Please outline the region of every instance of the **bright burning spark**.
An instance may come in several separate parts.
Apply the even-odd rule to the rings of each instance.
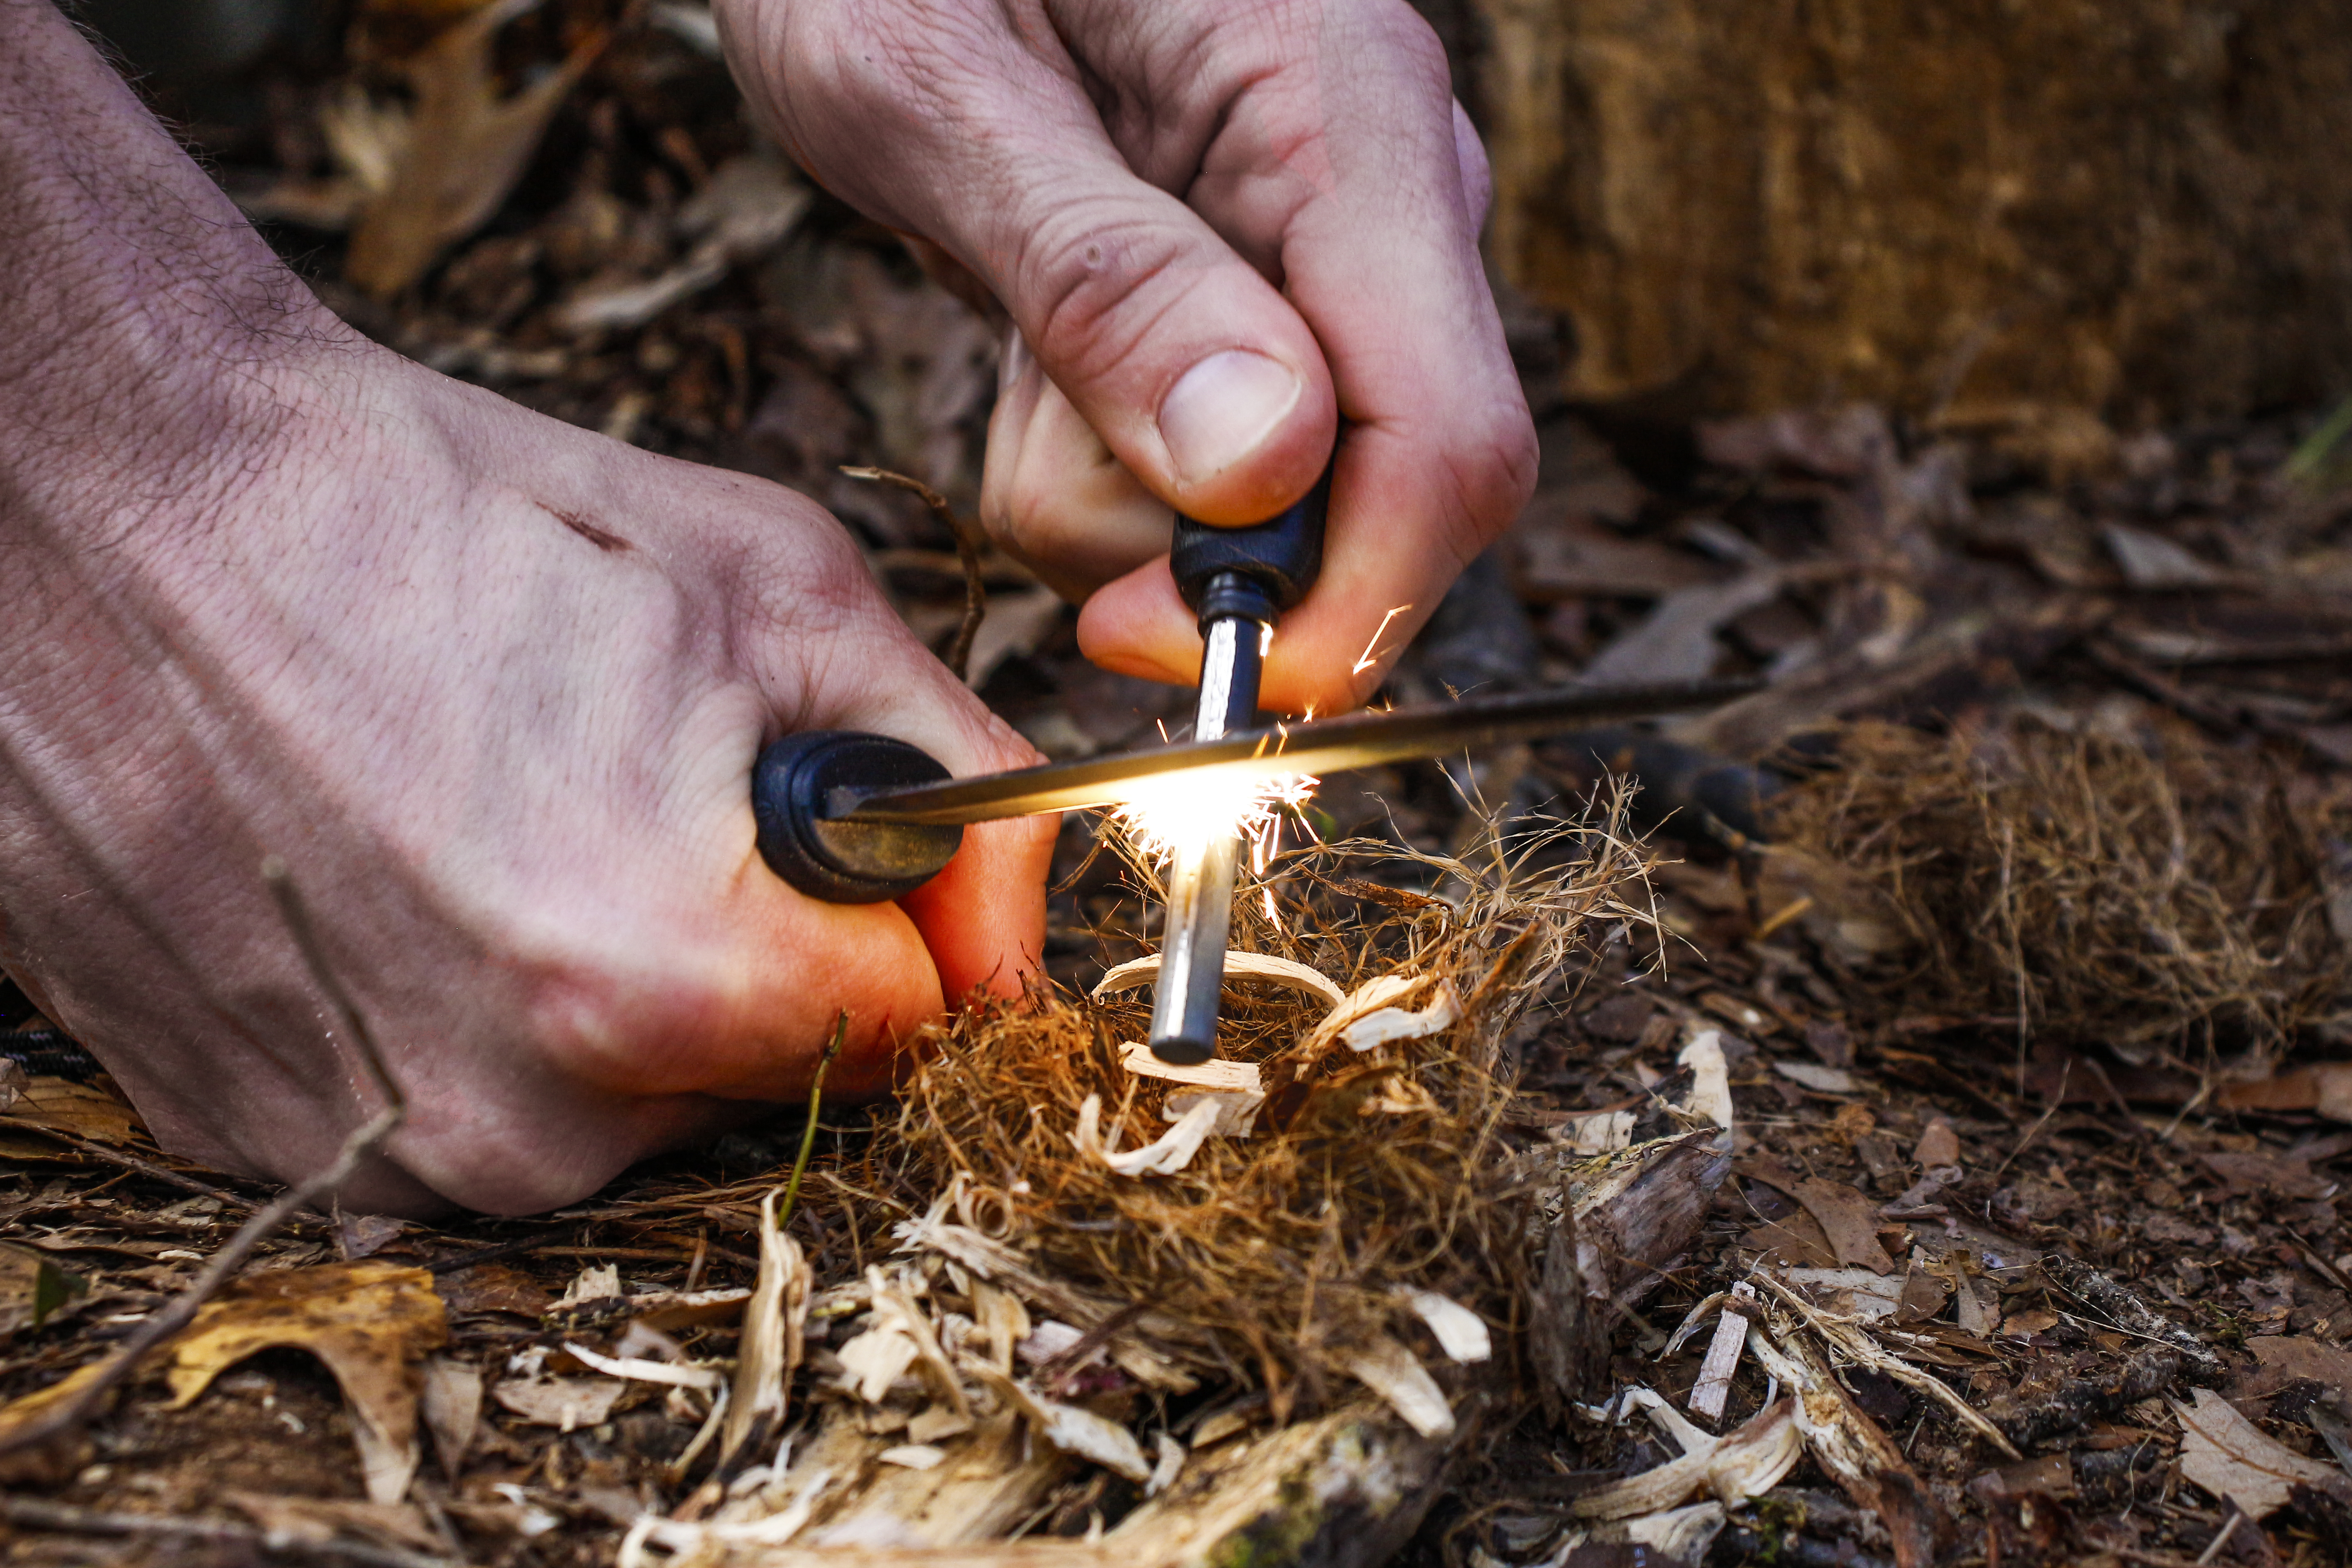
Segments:
[[[1377,663],[1377,649],[1389,626],[1396,616],[1409,610],[1412,606],[1409,604],[1393,607],[1387,611],[1362,655],[1351,668],[1351,674],[1360,674]]]
[[[1136,795],[1113,814],[1139,847],[1161,861],[1229,836],[1241,837],[1252,846],[1252,865],[1261,871],[1272,854],[1286,811],[1307,802],[1318,781],[1310,775],[1223,778],[1210,773],[1189,776],[1181,774],[1139,783]]]

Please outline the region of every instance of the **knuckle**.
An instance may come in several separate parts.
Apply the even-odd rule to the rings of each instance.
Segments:
[[[702,1088],[708,1064],[696,1043],[724,1039],[740,1021],[748,998],[747,980],[730,976],[729,966],[668,952],[658,969],[625,959],[589,940],[559,938],[563,950],[543,954],[532,966],[526,988],[526,1037],[538,1058],[561,1079],[606,1093],[640,1097],[681,1093]]]
[[[1181,279],[1189,247],[1171,225],[1140,209],[1114,210],[1126,204],[1100,198],[1071,204],[1041,221],[1022,241],[1016,273],[1022,283],[1024,329],[1058,383],[1091,381],[1126,362],[1191,290]]]
[[[1534,426],[1523,405],[1494,405],[1472,420],[1448,448],[1446,462],[1457,511],[1454,547],[1463,565],[1511,524],[1534,491],[1539,449]]]

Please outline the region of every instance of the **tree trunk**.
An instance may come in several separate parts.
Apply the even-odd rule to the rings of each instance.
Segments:
[[[1741,412],[1864,398],[1958,426],[2011,421],[2034,410],[2092,411],[2118,425],[2243,412],[2323,398],[2352,385],[2352,4],[2345,0],[1471,0],[1482,26],[1476,82],[1496,171],[1495,256],[1507,278],[1574,326],[1564,390],[1575,402],[1653,404],[1664,413]]]

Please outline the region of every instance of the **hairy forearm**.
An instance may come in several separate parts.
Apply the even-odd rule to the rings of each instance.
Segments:
[[[65,510],[89,517],[94,494],[128,508],[219,488],[268,447],[287,406],[286,366],[349,335],[280,262],[49,0],[0,0],[0,277],[8,279],[7,329],[0,333],[0,537],[20,542]]]

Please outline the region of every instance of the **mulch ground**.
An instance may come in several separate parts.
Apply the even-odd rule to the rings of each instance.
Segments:
[[[1557,324],[1515,309],[1509,325],[1546,442],[1543,488],[1513,533],[1465,577],[1391,682],[1401,700],[1561,681],[1762,674],[1761,696],[1665,736],[1615,732],[1328,780],[1311,816],[1318,830],[1446,852],[1485,823],[1575,814],[1605,763],[1631,764],[1655,847],[1658,925],[1601,945],[1516,1035],[1513,1135],[1535,1145],[1603,1110],[1645,1111],[1695,1023],[1719,1029],[1740,1119],[1734,1163],[1695,1245],[1616,1328],[1611,1373],[1685,1404],[1712,1332],[1660,1356],[1685,1313],[1766,1256],[1790,1268],[1860,1272],[1816,1286],[1824,1301],[1901,1330],[1897,1351],[1993,1418],[2025,1458],[2010,1464],[1909,1385],[1858,1369],[1847,1387],[1951,1515],[1956,1561],[2315,1563],[2352,1561],[2338,1493],[2306,1482],[2281,1505],[2207,1489],[2184,1464],[2181,1409],[2210,1384],[2277,1445],[2337,1473],[2352,1430],[2352,1248],[2336,1207],[2352,1148],[2352,1094],[2307,1068],[2344,1051],[2352,863],[2342,815],[2352,720],[2352,440],[2326,410],[2122,435],[2047,416],[1965,431],[1853,407],[1701,425],[1559,405]],[[387,102],[430,24],[399,6],[318,25],[234,79],[150,85],[277,244],[358,327],[406,353],[575,424],[803,489],[844,516],[912,626],[944,648],[963,605],[955,541],[914,497],[838,472],[866,463],[921,478],[969,517],[993,376],[994,331],[927,278],[896,238],[812,191],[785,226],[647,312],[610,304],[628,288],[674,279],[714,230],[693,205],[755,149],[722,67],[677,16],[567,0],[507,27],[495,56],[510,79],[597,45],[509,195],[415,281],[380,300],[344,280],[354,91]],[[2301,826],[2230,938],[2284,978],[2275,992],[2179,989],[2121,1032],[2065,1000],[2065,911],[1996,979],[1953,958],[1999,916],[1905,901],[1948,846],[1920,847],[1907,884],[1851,831],[1835,855],[1784,837],[1794,803],[1836,790],[1862,721],[1979,741],[1989,778],[2026,731],[2220,767]],[[427,1471],[414,1514],[369,1513],[337,1384],[310,1356],[276,1350],[245,1363],[184,1410],[141,1384],[73,1449],[17,1465],[16,1493],[82,1510],[80,1529],[17,1528],[12,1561],[245,1561],[306,1505],[314,1551],[522,1564],[608,1562],[627,1521],[681,1495],[667,1469],[696,1429],[655,1389],[570,1432],[494,1405],[455,1473]],[[268,1189],[174,1162],[142,1142],[72,1047],[9,992],[2,1047],[53,1084],[0,1121],[0,1237],[14,1246],[0,1321],[0,1394],[23,1394],[90,1358],[184,1283]],[[629,1290],[750,1284],[758,1199],[800,1142],[791,1113],[639,1170],[562,1215],[425,1227],[314,1215],[262,1246],[260,1268],[373,1258],[431,1268],[458,1355],[492,1367],[562,1334],[557,1301],[586,1268],[612,1263]],[[1672,1456],[1647,1426],[1534,1415],[1489,1433],[1405,1554],[1415,1563],[1634,1562],[1627,1546],[1561,1546],[1569,1499]],[[1076,655],[1069,617],[1013,563],[992,557],[974,685],[1046,753],[1067,757],[1148,743],[1183,718],[1184,694],[1097,672]],[[1891,1560],[1887,1535],[1808,1463],[1731,1515],[1707,1561],[1856,1564]],[[1046,961],[1055,982],[1080,988],[1136,951],[1132,895],[1080,820],[1066,826]],[[209,1540],[92,1534],[110,1513],[242,1521],[249,1534]],[[2211,1354],[2154,1353],[2146,1323],[2050,1258],[2086,1264]],[[870,1247],[813,1188],[794,1234],[819,1258]],[[815,1166],[855,1176],[867,1113],[826,1111]],[[1104,1497],[1074,1481],[1033,1531],[1083,1535]],[[1735,1376],[1719,1430],[1762,1408],[1768,1382],[1751,1360]],[[2137,945],[2153,976],[2187,962],[2154,932]],[[2255,920],[2264,900],[2303,912],[2285,936]]]

